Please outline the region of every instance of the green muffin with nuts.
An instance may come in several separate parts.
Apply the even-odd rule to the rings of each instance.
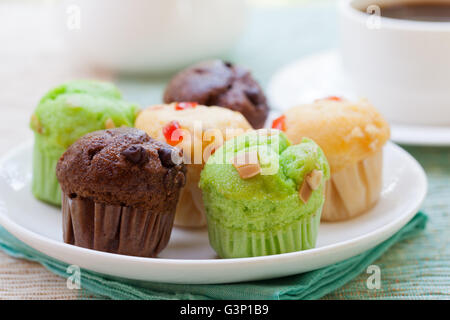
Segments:
[[[90,132],[124,126],[133,127],[136,115],[139,110],[138,106],[123,100],[120,91],[111,83],[87,80],[77,80],[68,82],[54,88],[43,96],[31,117],[30,125],[35,134],[35,140],[33,154],[32,194],[38,199],[54,205],[61,205],[61,193],[55,170],[57,162],[66,149],[80,137]]]
[[[238,258],[277,254],[314,248],[316,242],[322,209],[324,202],[324,185],[330,174],[328,162],[319,146],[312,140],[305,138],[298,145],[292,145],[283,132],[276,130],[257,130],[227,141],[208,160],[201,174],[200,184],[206,211],[210,244],[221,258]]]

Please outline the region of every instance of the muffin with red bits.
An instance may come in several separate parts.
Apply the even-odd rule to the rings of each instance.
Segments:
[[[254,128],[263,128],[268,115],[269,109],[266,98],[258,82],[254,79],[249,71],[243,67],[219,60],[212,60],[198,63],[181,71],[172,78],[167,87],[164,94],[164,102],[168,103],[186,101],[196,102],[202,105],[209,106],[221,106],[241,113]]]
[[[64,242],[89,249],[134,256],[155,257],[168,243],[173,225],[175,212],[181,188],[185,185],[185,167],[182,161],[182,152],[178,149],[150,138],[145,132],[134,128],[118,128],[88,133],[70,146],[57,163],[56,174],[62,189],[63,236]]]
[[[202,197],[202,193],[198,186],[201,171],[209,156],[227,140],[244,133],[252,128],[242,114],[228,109],[214,106],[209,107],[190,102],[180,102],[171,104],[152,106],[142,111],[138,116],[135,123],[136,128],[143,130],[153,138],[177,147],[183,150],[183,155],[187,170],[186,186],[182,189],[175,217],[175,225],[186,227],[201,227],[206,225],[206,217]]]
[[[305,137],[312,139],[322,148],[328,160],[331,170],[331,177],[326,186],[326,198],[322,214],[322,220],[329,221],[338,221],[350,219],[366,212],[376,204],[380,196],[382,186],[383,148],[390,135],[389,125],[380,113],[366,100],[352,101],[334,96],[317,100],[313,103],[294,107],[285,112],[282,116],[274,120],[272,126],[285,132],[288,138],[294,143],[298,143]]]

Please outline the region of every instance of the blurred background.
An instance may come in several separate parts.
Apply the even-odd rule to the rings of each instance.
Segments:
[[[275,70],[302,55],[334,47],[336,34],[334,6],[329,5],[334,0],[251,0],[247,1],[174,0],[159,1],[81,0],[0,0],[0,112],[11,123],[15,123],[17,128],[11,132],[10,126],[0,126],[0,144],[12,146],[31,137],[31,131],[26,128],[30,115],[38,100],[48,89],[63,81],[76,78],[91,78],[112,80],[120,87],[126,98],[144,106],[161,101],[161,92],[168,78],[181,67],[205,58],[220,57],[243,65],[250,69],[264,87]],[[179,6],[180,16],[163,16],[164,10],[173,11],[171,6]],[[147,53],[148,61],[132,53],[140,50]],[[176,29],[176,21],[182,18],[189,22]],[[206,39],[191,38],[203,29]],[[222,34],[221,38],[208,36],[208,29],[214,29],[214,34]],[[138,20],[131,17],[132,10],[141,11]],[[182,6],[187,2],[196,4],[191,11]],[[207,11],[217,14],[202,15],[208,2],[210,6]],[[311,19],[304,19],[312,14],[316,17],[311,26]],[[123,60],[132,61],[135,65],[123,65]],[[223,16],[228,17],[224,22],[218,18]],[[164,8],[157,7],[165,2]],[[185,58],[173,61],[177,57]],[[304,31],[315,29],[310,33]],[[144,3],[144,8],[138,7]]]

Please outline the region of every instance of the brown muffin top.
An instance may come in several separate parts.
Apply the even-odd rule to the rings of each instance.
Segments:
[[[165,205],[167,201],[177,201],[178,192],[185,182],[185,166],[182,162],[182,152],[178,149],[149,137],[145,132],[134,128],[118,128],[114,129],[103,130],[90,133],[84,136],[71,145],[58,161],[56,173],[63,192],[73,198],[78,197],[89,198],[97,202],[113,205],[138,207],[143,208],[156,208]]]
[[[212,60],[199,63],[181,71],[171,79],[164,93],[164,102],[167,103],[188,101],[198,103],[207,106],[218,106],[225,107],[243,114],[244,116],[254,128],[259,128],[263,127],[269,110],[264,93],[259,85],[252,77],[249,71],[241,67],[219,60]]]

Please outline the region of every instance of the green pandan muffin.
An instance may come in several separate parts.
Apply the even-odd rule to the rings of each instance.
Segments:
[[[33,167],[32,192],[37,199],[56,205],[61,205],[61,194],[55,171],[57,161],[68,147],[79,138],[87,133],[103,129],[124,126],[133,126],[136,114],[139,109],[137,105],[122,100],[121,94],[113,84],[103,82],[84,80],[78,80],[63,84],[51,90],[43,96],[31,118],[30,126],[35,133],[35,141],[33,155]]]
[[[248,257],[277,254],[309,249],[315,246],[324,198],[324,183],[329,177],[329,165],[320,147],[313,141],[305,138],[299,145],[292,145],[282,131],[264,129],[245,134],[228,141],[209,158],[201,174],[200,185],[206,210],[210,244],[221,258],[231,258]]]

